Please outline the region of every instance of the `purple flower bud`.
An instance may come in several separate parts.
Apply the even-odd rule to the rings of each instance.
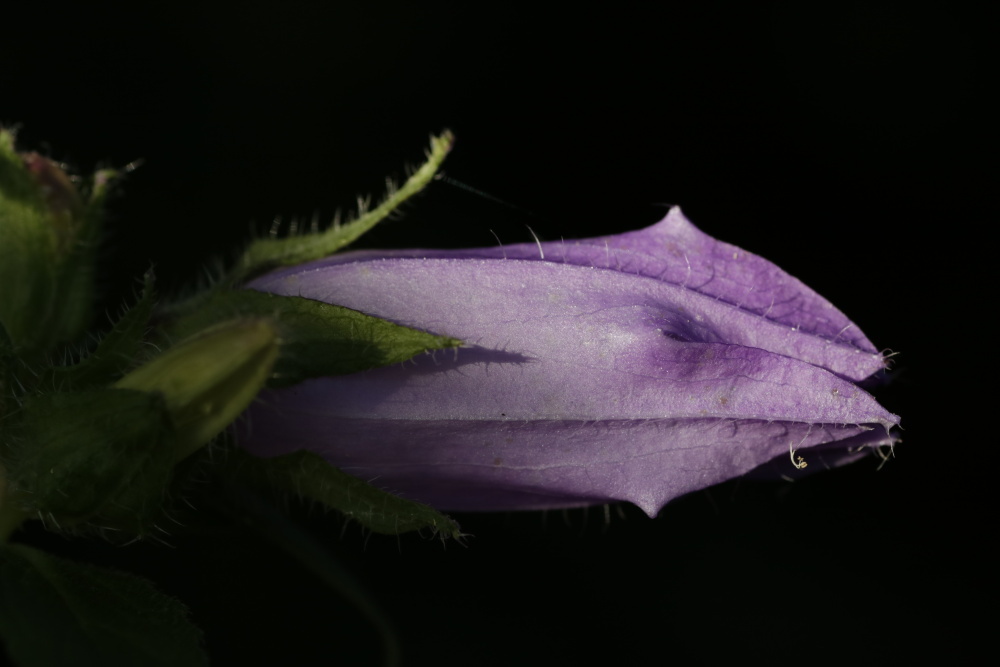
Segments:
[[[255,455],[272,456],[303,449],[317,452],[342,470],[443,510],[544,509],[630,500],[652,516],[671,498],[771,465],[778,474],[790,476],[848,462],[894,440],[888,430],[900,421],[854,383],[885,367],[885,358],[846,317],[829,302],[767,260],[702,234],[674,207],[663,221],[644,230],[593,239],[454,251],[353,252],[273,273],[252,282],[250,288],[342,305],[398,323],[466,341],[458,351],[429,354],[402,365],[307,382],[263,395],[248,415],[241,443]]]

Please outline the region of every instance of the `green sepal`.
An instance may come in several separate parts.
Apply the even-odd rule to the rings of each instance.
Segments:
[[[423,189],[434,177],[452,147],[455,138],[450,131],[444,131],[441,135],[432,137],[425,163],[399,188],[390,188],[383,202],[370,211],[359,211],[359,217],[351,222],[343,225],[337,224],[322,232],[304,234],[283,238],[268,238],[255,240],[245,251],[234,272],[233,283],[237,282],[280,266],[296,265],[333,254],[353,242],[399,207],[403,202]]]
[[[461,346],[462,341],[409,328],[350,309],[300,297],[279,296],[250,290],[217,292],[187,315],[179,319],[169,330],[172,336],[180,338],[213,325],[216,321],[237,317],[268,317],[274,322],[281,336],[282,348],[268,387],[289,386],[310,378],[347,374],[402,362],[428,351]]]
[[[47,371],[39,385],[45,387],[54,387],[58,390],[65,391],[108,384],[121,378],[134,363],[140,352],[144,335],[147,331],[154,304],[153,276],[151,272],[145,275],[142,294],[136,304],[122,315],[110,332],[103,337],[94,350],[79,363],[69,366],[55,366]]]
[[[176,460],[181,460],[212,439],[231,423],[252,401],[271,375],[279,353],[279,338],[272,323],[266,319],[245,318],[228,321],[207,329],[169,349],[116,382],[115,387],[142,391],[162,397],[176,429],[177,447]]]
[[[374,532],[384,534],[397,534],[428,529],[441,536],[457,539],[462,536],[458,523],[427,505],[398,497],[339,470],[314,453],[303,451],[271,458],[259,458],[235,449],[230,455],[238,460],[231,461],[232,469],[244,479],[258,486],[282,489],[317,502],[354,520]]]
[[[136,576],[67,560],[23,545],[0,546],[0,631],[9,657],[21,667],[50,667],[54,665],[72,665],[76,667],[187,667],[208,666],[208,660],[201,646],[201,632],[188,620],[188,611],[183,604],[159,591],[148,581]]]
[[[74,529],[84,522],[99,528],[128,532],[130,536],[146,534],[160,515],[163,499],[175,462],[175,440],[174,425],[162,396],[128,389],[98,388],[79,392],[44,395],[28,401],[20,415],[19,442],[7,454],[13,499],[26,514],[40,518],[54,529]]]

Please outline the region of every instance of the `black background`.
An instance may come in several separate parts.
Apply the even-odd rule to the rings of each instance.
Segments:
[[[420,159],[428,134],[449,127],[459,138],[445,169],[449,177],[502,199],[506,206],[441,182],[363,240],[364,246],[465,246],[530,240],[527,225],[546,240],[622,232],[652,223],[675,203],[705,232],[772,259],[842,308],[877,345],[899,352],[892,382],[877,395],[904,422],[897,458],[878,472],[873,460],[789,485],[734,482],[675,501],[651,521],[631,507],[568,512],[457,516],[468,536],[465,546],[414,536],[376,537],[301,506],[292,517],[362,583],[394,621],[406,664],[541,664],[582,660],[715,665],[762,658],[777,664],[893,664],[918,656],[961,661],[988,640],[997,591],[993,499],[996,436],[990,413],[992,339],[985,320],[997,298],[987,268],[998,206],[986,188],[996,182],[996,135],[986,18],[943,3],[663,3],[654,11],[617,6],[589,12],[441,3],[250,3],[187,8],[181,3],[4,9],[0,47],[0,124],[20,126],[20,144],[86,170],[143,160],[111,205],[101,282],[103,309],[115,313],[152,262],[164,291],[179,291],[274,218],[327,221]],[[145,575],[189,604],[215,664],[376,664],[378,638],[350,605],[252,531],[209,507],[170,543],[115,547],[26,531],[22,540]]]

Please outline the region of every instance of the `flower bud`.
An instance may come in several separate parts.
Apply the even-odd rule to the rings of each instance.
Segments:
[[[265,382],[277,357],[278,343],[272,327],[264,320],[239,320],[222,324],[178,345],[122,378],[113,386],[42,395],[29,400],[16,417],[16,426],[6,440],[3,458],[10,472],[12,496],[23,511],[51,523],[53,528],[66,528],[82,523],[140,535],[149,531],[158,516],[176,464],[219,432],[245,408]]]
[[[57,343],[70,342],[82,334],[91,316],[93,257],[99,218],[99,196],[85,203],[71,180],[58,164],[36,153],[18,154],[14,148],[13,134],[0,129],[0,282],[4,295],[0,302],[0,320],[16,349],[47,350]]]
[[[246,408],[266,382],[278,357],[279,341],[272,324],[262,319],[232,321],[218,325],[175,346],[122,378],[114,386],[121,389],[131,389],[161,396],[176,431],[175,460],[183,459],[223,430]]]
[[[467,341],[454,355],[423,355],[406,364],[315,380],[270,393],[250,410],[240,444],[258,456],[275,456],[305,448],[346,472],[442,510],[547,509],[630,500],[652,516],[670,499],[763,467],[789,477],[846,463],[895,440],[889,431],[899,421],[856,383],[884,368],[886,360],[842,311],[764,258],[706,236],[674,207],[663,221],[644,230],[594,239],[452,251],[420,250],[348,253],[266,275],[250,283],[249,288],[337,304],[406,326]]]

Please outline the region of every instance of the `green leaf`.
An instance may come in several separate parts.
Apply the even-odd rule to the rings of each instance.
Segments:
[[[456,347],[463,343],[457,339],[431,334],[399,325],[350,309],[300,297],[279,296],[250,290],[217,293],[199,305],[196,310],[178,321],[169,332],[176,338],[186,337],[226,319],[253,316],[271,318],[277,325],[282,341],[281,352],[268,386],[277,387],[292,385],[309,378],[346,374],[402,362],[426,351]]]
[[[142,294],[138,302],[121,317],[110,332],[102,339],[94,351],[79,363],[71,366],[59,366],[50,368],[40,386],[52,386],[63,391],[107,384],[119,379],[135,362],[139,354],[143,337],[148,327],[154,304],[153,276],[151,272],[145,275]]]
[[[252,484],[282,488],[316,501],[349,517],[376,533],[393,534],[429,529],[445,537],[460,538],[461,534],[458,524],[447,516],[424,504],[404,499],[379,489],[360,479],[344,473],[314,453],[302,451],[268,459],[254,457],[239,450],[234,450],[234,469]]]
[[[423,189],[434,177],[451,148],[455,137],[446,130],[440,136],[432,137],[426,162],[398,189],[390,189],[383,202],[370,212],[360,211],[357,219],[345,225],[336,225],[321,233],[303,235],[280,239],[276,238],[258,239],[248,247],[235,271],[234,283],[279,266],[295,265],[330,255],[351,243],[386,217],[406,200]]]
[[[0,549],[0,634],[5,642],[8,654],[20,667],[49,667],[57,665],[72,665],[76,667],[189,667],[209,664],[201,646],[201,632],[187,620],[188,610],[178,601],[160,592],[147,580],[131,575],[66,560],[23,545],[9,545]]]

